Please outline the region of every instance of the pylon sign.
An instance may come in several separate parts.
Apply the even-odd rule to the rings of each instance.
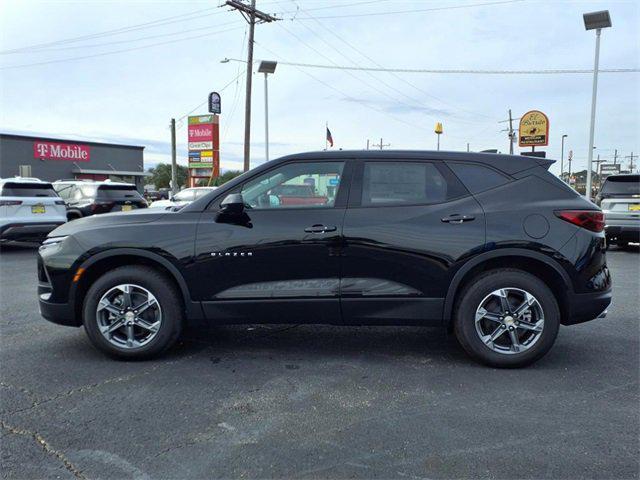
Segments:
[[[201,115],[188,117],[188,141],[189,159],[188,166],[190,170],[190,176],[194,178],[216,177],[219,176],[219,117],[216,115]]]
[[[519,141],[518,143],[520,147],[525,147],[529,146],[533,147],[538,146],[548,146],[549,130],[549,121],[547,116],[542,112],[534,110],[524,114],[520,119],[518,135]]]

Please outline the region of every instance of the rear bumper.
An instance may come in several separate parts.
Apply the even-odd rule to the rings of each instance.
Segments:
[[[15,241],[24,242],[35,241],[40,242],[53,230],[65,222],[41,222],[39,223],[20,223],[8,224],[1,227],[0,232],[0,242],[8,242]]]
[[[640,221],[635,225],[625,225],[621,226],[613,225],[605,225],[605,233],[608,240],[615,239],[622,242],[640,242]]]
[[[610,289],[600,292],[580,294],[571,294],[569,298],[569,316],[561,322],[564,325],[571,325],[586,322],[598,318],[603,318],[606,314],[607,309],[611,303],[612,299],[612,290]]]

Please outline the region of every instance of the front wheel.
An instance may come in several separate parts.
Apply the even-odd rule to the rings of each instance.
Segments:
[[[488,272],[474,279],[463,291],[457,304],[454,316],[454,328],[456,336],[461,345],[472,357],[481,362],[494,367],[521,367],[531,364],[547,353],[555,341],[560,323],[560,314],[557,302],[549,287],[540,279],[523,271],[511,269],[501,269]]]
[[[83,308],[83,321],[86,333],[96,347],[111,356],[126,359],[146,359],[160,354],[174,344],[181,332],[183,321],[183,313],[179,294],[171,281],[154,269],[144,266],[125,266],[113,270],[98,278],[87,292]]]

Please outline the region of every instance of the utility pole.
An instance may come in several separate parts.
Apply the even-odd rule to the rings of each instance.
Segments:
[[[170,126],[171,132],[171,157],[172,161],[171,168],[171,190],[173,194],[177,193],[177,171],[176,148],[176,123],[174,118],[172,118]]]
[[[561,157],[560,174],[560,178],[562,179],[564,167],[564,147],[565,139],[569,135],[564,134],[562,135],[561,146]]]
[[[634,164],[633,162],[634,158],[636,158],[639,156],[634,156],[633,152],[631,152],[630,156],[626,156],[623,158],[628,158],[630,159],[629,164],[629,169],[630,173],[633,173]]]
[[[509,109],[509,140],[510,146],[509,144],[510,150],[510,155],[513,155],[514,151],[513,145],[514,141],[513,126],[512,122],[513,122],[511,109]]]
[[[470,150],[470,145],[468,141],[467,143],[467,152],[471,151]]]
[[[392,144],[383,144],[383,140],[384,139],[380,138],[380,143],[378,144],[374,144],[371,146],[375,147],[379,147],[380,150],[383,150],[384,147],[387,147],[391,145]]]
[[[252,73],[254,40],[254,30],[257,19],[260,23],[269,23],[278,19],[256,9],[256,0],[251,0],[250,6],[238,0],[227,0],[225,4],[236,10],[238,10],[249,24],[248,52],[247,61],[246,87],[245,102],[245,124],[244,147],[244,172],[250,170],[250,144],[251,110]]]
[[[618,154],[617,149],[615,149],[614,152],[614,166],[617,162],[617,160]]]
[[[602,161],[600,158],[600,154],[598,154],[597,159],[598,160],[594,160],[593,163],[596,163],[596,172],[598,176],[598,186],[600,187],[602,183],[601,178],[601,163],[605,161],[604,158]]]
[[[503,132],[508,132],[509,144],[509,151],[512,156],[514,154],[514,150],[515,132],[513,128],[513,121],[518,119],[521,117],[513,118],[511,109],[508,110],[509,115],[508,119],[497,122],[500,123],[504,123],[509,122],[509,128],[501,130]]]
[[[369,150],[370,148],[370,141],[371,140],[367,139],[367,143],[366,150]]]

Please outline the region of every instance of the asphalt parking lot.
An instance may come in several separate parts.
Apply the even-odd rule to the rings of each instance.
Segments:
[[[532,367],[520,370],[498,370],[479,366],[466,357],[453,338],[440,331],[415,328],[350,328],[302,326],[220,327],[187,332],[180,345],[160,360],[132,363],[108,360],[90,345],[82,330],[55,326],[39,317],[36,299],[35,251],[5,248],[0,255],[0,373],[1,465],[3,478],[462,478],[639,478],[640,258],[638,251],[611,251],[608,257],[614,280],[614,302],[606,319],[561,329],[553,351]]]

